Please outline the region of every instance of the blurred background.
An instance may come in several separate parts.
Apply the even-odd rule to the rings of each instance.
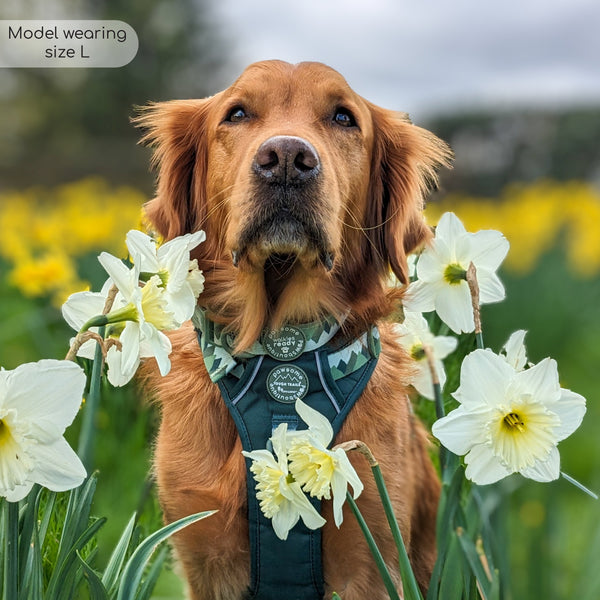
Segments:
[[[140,226],[140,206],[152,196],[154,180],[148,169],[149,152],[136,145],[138,135],[128,121],[137,105],[174,98],[205,97],[227,86],[247,64],[259,59],[320,60],[339,70],[358,93],[385,107],[409,112],[416,124],[429,128],[452,145],[456,155],[454,170],[442,173],[441,186],[426,210],[432,225],[443,211],[454,210],[469,229],[499,228],[512,245],[501,276],[507,288],[507,301],[483,310],[485,343],[497,351],[515,329],[526,328],[530,361],[550,356],[558,360],[562,385],[586,396],[589,409],[581,429],[560,445],[563,470],[595,490],[600,490],[600,404],[598,378],[600,359],[600,16],[600,4],[594,0],[510,0],[493,4],[467,0],[411,3],[395,0],[310,0],[287,4],[274,0],[255,3],[238,0],[49,0],[2,0],[1,19],[119,19],[135,28],[140,42],[138,56],[121,69],[0,69],[0,365],[9,370],[26,361],[64,357],[71,333],[60,317],[60,305],[70,293],[87,288],[98,290],[104,278],[95,257],[102,249],[123,256],[125,231]],[[511,593],[514,599],[595,599],[600,597],[600,505],[562,480],[542,485],[512,477],[500,489],[507,517],[502,533],[510,566]],[[112,546],[140,502],[158,523],[159,513],[144,481],[149,470],[151,442],[158,418],[130,388],[105,394],[97,425],[99,433],[96,460],[100,475],[96,504],[97,514],[110,517],[100,540],[100,556]],[[168,573],[159,582],[155,598],[182,599],[181,584]],[[77,423],[68,434],[76,439]]]

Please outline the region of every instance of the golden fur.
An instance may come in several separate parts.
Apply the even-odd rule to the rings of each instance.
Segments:
[[[166,239],[204,228],[208,239],[194,252],[207,281],[199,301],[214,320],[227,324],[236,334],[237,352],[249,347],[266,327],[275,328],[286,322],[309,322],[329,314],[345,319],[340,335],[351,338],[377,322],[382,336],[382,354],[371,379],[343,426],[335,442],[359,439],[367,443],[380,462],[420,586],[426,587],[435,556],[435,516],[440,486],[427,454],[426,433],[411,411],[405,384],[411,365],[384,320],[395,310],[402,293],[387,286],[390,268],[403,283],[407,281],[406,254],[429,239],[430,233],[422,218],[423,199],[430,185],[436,182],[436,168],[449,163],[450,149],[432,134],[411,124],[405,115],[376,107],[353,92],[338,73],[322,64],[269,61],[251,65],[231,87],[209,99],[166,102],[149,106],[135,121],[146,131],[143,141],[155,148],[154,163],[159,173],[156,198],[147,205],[148,218]],[[200,510],[219,509],[218,514],[178,533],[173,543],[186,575],[191,597],[197,600],[239,600],[249,584],[249,558],[246,507],[245,465],[237,432],[218,390],[208,377],[193,329],[189,324],[173,334],[172,371],[163,379],[147,365],[147,385],[160,403],[162,420],[155,450],[155,472],[166,522]],[[339,530],[334,526],[329,503],[324,501],[323,557],[327,599],[335,589],[345,600],[387,598],[371,556],[350,513]],[[320,162],[310,182],[282,191],[255,174],[260,145],[276,136],[293,136],[309,142]],[[360,457],[350,457],[366,487],[358,502],[397,581],[393,542],[367,465]],[[290,220],[272,208],[274,200],[289,202]],[[351,125],[338,116],[340,112],[351,117]]]

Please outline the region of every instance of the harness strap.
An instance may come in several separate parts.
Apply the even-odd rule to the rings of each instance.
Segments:
[[[336,435],[345,418],[366,385],[375,367],[379,353],[379,335],[375,326],[359,339],[331,353],[326,345],[302,353],[293,360],[279,360],[266,353],[255,354],[243,360],[235,357],[239,372],[237,376],[230,370],[216,378],[222,397],[236,425],[244,450],[249,451],[265,448],[274,429],[281,423],[287,423],[290,430],[307,428],[295,411],[295,401],[298,396],[310,406],[327,416]],[[308,530],[301,521],[289,532],[287,540],[280,540],[275,534],[270,520],[263,515],[256,497],[255,482],[249,468],[252,462],[247,458],[247,482],[248,512],[251,561],[251,582],[246,599],[251,600],[322,600],[324,592],[321,552],[321,530]],[[223,348],[206,339],[204,331],[197,330],[201,348]],[[320,513],[320,501],[310,498],[313,504]]]

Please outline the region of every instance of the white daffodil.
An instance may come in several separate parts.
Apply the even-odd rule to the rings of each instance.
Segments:
[[[416,266],[417,280],[409,285],[404,304],[406,309],[415,312],[429,312],[435,310],[443,321],[456,333],[473,331],[475,326],[472,308],[471,294],[466,278],[467,271],[472,262],[475,266],[480,295],[480,305],[501,301],[505,296],[504,287],[495,272],[503,261],[508,251],[509,243],[499,231],[486,230],[475,233],[467,232],[459,219],[452,213],[445,213],[441,218],[435,232],[435,237],[422,253]]]
[[[191,318],[195,309],[197,298],[203,289],[204,277],[198,266],[197,260],[190,261],[190,252],[206,239],[205,232],[201,231],[176,237],[157,248],[155,241],[141,231],[131,229],[126,236],[126,243],[131,256],[137,261],[141,274],[147,276],[158,275],[165,290],[165,298],[169,308],[179,325]]]
[[[358,497],[363,489],[363,485],[343,449],[328,450],[328,446],[333,441],[333,430],[329,421],[326,417],[300,400],[297,400],[295,406],[297,413],[308,426],[308,430],[288,433],[289,445],[288,456],[290,463],[290,472],[305,492],[319,499],[330,499],[333,493],[333,509],[335,522],[338,528],[343,520],[343,504],[346,498],[348,483],[353,487],[354,498]]]
[[[585,413],[585,398],[571,391],[560,388],[556,362],[548,358],[527,370],[518,371],[503,358],[488,350],[476,350],[465,358],[461,371],[460,386],[453,396],[460,402],[461,406],[433,424],[432,432],[446,448],[458,455],[465,455],[466,476],[478,484],[493,483],[515,472],[537,481],[549,481],[558,478],[560,471],[560,459],[557,444],[571,434],[580,424]]]
[[[110,289],[113,284],[112,279],[108,279],[99,293],[87,292],[79,292],[72,294],[62,306],[62,313],[65,320],[74,330],[79,332],[88,321],[102,313]],[[132,379],[140,364],[141,359],[155,356],[154,347],[143,335],[139,341],[139,351],[134,361],[124,361],[128,354],[122,354],[122,345],[111,345],[107,351],[106,360],[108,381],[115,387],[124,386]],[[107,324],[104,338],[117,340],[121,342],[120,337],[126,326],[126,322]],[[76,356],[94,360],[97,341],[90,340],[81,345]],[[163,345],[162,354],[169,355],[172,350],[170,340],[164,335],[160,335],[157,341]],[[115,298],[113,305],[113,311],[126,308],[127,303],[119,292]],[[98,333],[98,327],[89,327],[90,332]],[[74,337],[69,343],[73,343]]]
[[[441,388],[445,385],[446,375],[442,360],[457,348],[457,339],[449,336],[434,336],[430,331],[426,319],[419,313],[404,311],[405,318],[403,323],[394,325],[394,329],[398,336],[398,341],[415,362],[413,373],[409,382],[414,386],[421,395],[431,400],[435,399],[432,375],[426,355],[426,347],[432,355],[435,369]]]
[[[122,261],[107,253],[101,253],[99,260],[118,289],[122,299],[121,304],[105,315],[109,324],[125,322],[125,326],[118,337],[121,343],[121,368],[124,378],[134,374],[144,349],[156,359],[161,375],[166,375],[170,369],[169,355],[171,350],[171,344],[163,331],[177,328],[178,324],[172,313],[168,311],[167,304],[159,275],[153,275],[141,288],[139,282],[139,261],[135,262],[132,269],[127,268]]]
[[[26,363],[11,371],[0,370],[0,495],[12,503],[23,499],[36,483],[54,491],[63,491],[80,486],[87,474],[80,460],[63,437],[66,427],[71,424],[81,405],[86,379],[82,369],[70,361],[42,360],[36,363]]]
[[[325,521],[317,511],[288,470],[288,463],[286,442],[287,430],[287,424],[283,423],[276,428],[271,439],[277,460],[269,450],[242,451],[242,454],[253,461],[250,469],[256,481],[257,496],[262,512],[266,517],[271,519],[274,530],[278,538],[286,540],[289,532],[296,524],[300,518],[309,529],[316,529],[322,527]]]

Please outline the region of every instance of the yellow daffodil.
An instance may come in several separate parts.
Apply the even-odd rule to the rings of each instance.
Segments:
[[[146,275],[158,275],[164,292],[164,298],[179,325],[190,319],[194,311],[199,293],[203,290],[204,279],[196,260],[190,261],[190,252],[207,238],[204,232],[200,231],[175,238],[163,244],[157,248],[154,240],[139,230],[130,230],[126,237],[126,243],[131,256],[136,258],[140,272]]]
[[[348,484],[352,486],[355,499],[359,496],[363,489],[363,485],[343,449],[339,448],[333,450],[327,449],[333,439],[333,430],[328,419],[302,401],[297,399],[295,407],[298,414],[308,426],[308,430],[292,432],[288,433],[289,443],[288,457],[290,462],[290,472],[305,492],[319,499],[330,499],[333,494],[333,508],[335,524],[339,527],[343,520],[343,505],[345,501]]]
[[[276,428],[271,439],[276,458],[267,450],[243,451],[243,455],[253,461],[250,469],[256,481],[257,497],[263,514],[272,520],[272,524],[277,537],[283,540],[287,539],[289,532],[296,524],[301,519],[309,529],[316,529],[323,526],[325,521],[310,502],[288,470],[287,445],[287,424],[283,423]]]
[[[139,263],[129,270],[119,259],[107,253],[102,253],[99,258],[101,263],[118,289],[122,299],[122,305],[106,315],[108,323],[125,322],[125,326],[119,337],[122,347],[122,371],[128,375],[133,374],[141,356],[141,346],[143,340],[157,361],[161,375],[166,375],[170,369],[169,355],[172,347],[163,331],[178,328],[178,323],[168,308],[159,276],[155,275],[141,288],[139,282]]]

